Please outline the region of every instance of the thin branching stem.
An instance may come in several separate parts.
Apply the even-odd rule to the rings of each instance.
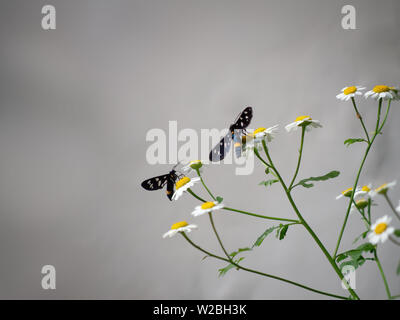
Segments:
[[[221,257],[210,252],[204,249],[198,245],[193,242],[184,232],[180,232],[185,239],[190,244],[195,248],[206,254],[206,255],[217,259],[223,261],[233,264],[236,268],[252,273],[284,282],[291,284],[316,293],[340,299],[347,300],[349,298],[315,289],[293,281],[280,277],[262,272],[252,269],[244,267],[231,260]]]
[[[343,281],[344,276],[340,270],[332,257],[327,250],[318,237],[302,216],[293,199],[290,192],[282,178],[279,172],[274,164],[270,155],[265,141],[262,141],[262,144],[270,165],[275,172],[284,190],[286,195],[296,214],[302,224],[306,229],[320,248],[338,276]],[[354,289],[350,288],[347,289],[354,299],[360,300]]]

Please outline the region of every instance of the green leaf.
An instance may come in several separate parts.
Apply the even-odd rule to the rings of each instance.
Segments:
[[[398,237],[400,237],[400,229],[396,229],[394,232],[394,235]]]
[[[336,178],[341,173],[338,171],[332,171],[322,176],[312,177],[305,179],[302,180],[294,186],[301,185],[306,188],[310,188],[314,186],[314,184],[310,183],[307,182],[312,181],[325,181],[332,178]]]
[[[366,239],[365,238],[367,235],[369,231],[370,230],[368,230],[364,232],[356,238],[355,239],[353,242],[354,245],[359,239],[360,241],[361,237],[362,239]]]
[[[243,248],[239,248],[238,250],[231,253],[230,254],[231,257],[233,258],[238,254],[242,252],[249,251],[253,250],[251,249],[253,248],[245,247]]]
[[[267,187],[272,185],[273,184],[277,182],[279,182],[279,180],[275,179],[268,179],[270,180],[263,181],[259,183],[259,185],[263,185]]]
[[[270,173],[270,169],[267,167],[265,170],[266,175],[268,175]]]
[[[221,203],[223,200],[223,198],[219,196],[217,196],[216,199],[218,203]]]
[[[355,249],[350,250],[342,253],[337,256],[336,258],[336,262],[338,263],[346,259],[348,259],[340,264],[340,269],[347,265],[351,265],[352,266],[356,269],[365,263],[366,259],[363,257],[363,253],[374,252],[372,251],[375,250],[375,246],[368,242],[363,244],[362,244]],[[368,260],[372,260],[374,259],[368,258]]]
[[[283,240],[286,235],[287,231],[289,227],[289,225],[286,225],[282,226],[279,230],[279,240]]]
[[[230,270],[234,268],[237,268],[238,271],[238,268],[233,264],[231,263],[229,264],[225,267],[218,270],[219,272],[219,276],[223,276]],[[239,264],[239,262],[240,262],[245,258],[243,257],[240,258],[233,262],[237,264]]]
[[[347,147],[348,146],[355,143],[360,142],[368,142],[364,139],[360,138],[352,138],[345,140],[344,143]]]
[[[276,229],[280,227],[278,226],[274,226],[267,229],[259,236],[255,242],[252,247],[253,249],[256,246],[260,246],[266,237]]]

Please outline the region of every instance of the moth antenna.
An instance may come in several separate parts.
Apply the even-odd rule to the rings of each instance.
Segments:
[[[179,160],[177,164],[173,166],[172,170],[174,170],[180,163],[181,165],[181,161],[180,162]]]

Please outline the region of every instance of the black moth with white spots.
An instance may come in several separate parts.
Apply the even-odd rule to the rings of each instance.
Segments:
[[[239,135],[243,133],[250,123],[253,115],[252,107],[246,107],[238,116],[235,121],[232,125],[230,125],[228,134],[224,137],[221,140],[211,151],[209,155],[209,160],[215,162],[223,160],[225,156],[229,151],[233,140],[235,140],[235,144],[240,140],[238,135],[236,138],[234,134]],[[237,151],[237,156],[239,153]]]
[[[148,179],[142,182],[141,185],[145,190],[152,191],[162,189],[165,185],[166,184],[167,185],[166,192],[168,199],[171,200],[174,192],[174,186],[176,181],[179,177],[179,176],[173,168],[168,174],[162,175]]]

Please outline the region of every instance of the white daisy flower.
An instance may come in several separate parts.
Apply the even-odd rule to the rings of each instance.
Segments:
[[[372,98],[376,100],[382,99],[385,100],[394,99],[392,100],[397,100],[399,99],[398,88],[394,87],[390,87],[385,85],[378,85],[373,88],[373,89],[369,91],[364,94],[365,98],[371,97]]]
[[[262,148],[262,144],[261,143],[263,139],[267,139],[267,142],[271,142],[275,137],[276,133],[278,130],[279,125],[275,125],[275,126],[267,128],[262,127],[250,132],[249,131],[247,135],[242,136],[242,145],[243,153],[247,158],[251,153],[255,147],[259,150],[263,149]]]
[[[202,160],[194,160],[192,161],[191,161],[184,166],[182,167],[182,171],[186,172],[187,173],[193,171],[199,170],[201,174],[202,170],[201,171],[203,164],[201,161]]]
[[[357,95],[362,95],[361,89],[362,90],[366,89],[364,88],[366,87],[354,86],[350,86],[342,89],[340,94],[336,95],[336,98],[343,101],[347,101],[352,98],[353,98]]]
[[[396,228],[390,227],[389,226],[390,221],[391,223],[391,218],[386,215],[376,221],[371,227],[371,232],[368,234],[369,242],[375,245],[379,242],[384,242],[388,239],[389,235],[393,233],[395,229]]]
[[[352,187],[349,188],[341,192],[341,194],[340,194],[336,197],[336,201],[337,200],[343,197],[350,197],[352,193],[353,189]]]
[[[175,185],[175,189],[176,189],[172,197],[173,200],[178,200],[186,190],[190,188],[196,183],[200,181],[200,179],[199,177],[195,177],[191,179],[189,177],[185,176],[184,177],[177,181]]]
[[[225,206],[224,205],[223,203],[219,203],[215,201],[213,202],[205,202],[201,205],[200,206],[196,206],[194,211],[191,214],[196,217],[204,214],[207,213],[221,209]]]
[[[322,126],[318,120],[314,120],[309,116],[298,116],[295,121],[285,126],[285,129],[289,132],[297,130],[298,126],[299,127],[305,126],[307,131],[311,130],[311,127],[317,128]]]
[[[180,232],[190,232],[194,229],[197,229],[198,227],[196,225],[192,224],[189,225],[186,221],[180,221],[182,222],[178,222],[172,225],[170,230],[163,235],[163,238],[170,237],[174,236],[175,235]]]
[[[389,189],[395,188],[394,187],[397,183],[397,181],[395,179],[394,181],[387,183],[385,183],[374,190],[372,191],[374,195],[377,194],[385,195]]]
[[[265,128],[261,127],[255,130],[251,133],[252,136],[256,142],[260,142],[262,139],[266,138],[268,142],[271,142],[275,136],[278,129],[279,125],[274,125],[274,126],[267,128]]]
[[[371,198],[375,196],[376,194],[372,189],[372,185],[371,183],[362,187],[357,187],[356,190],[354,197],[354,198],[361,197],[359,196],[364,197]]]

